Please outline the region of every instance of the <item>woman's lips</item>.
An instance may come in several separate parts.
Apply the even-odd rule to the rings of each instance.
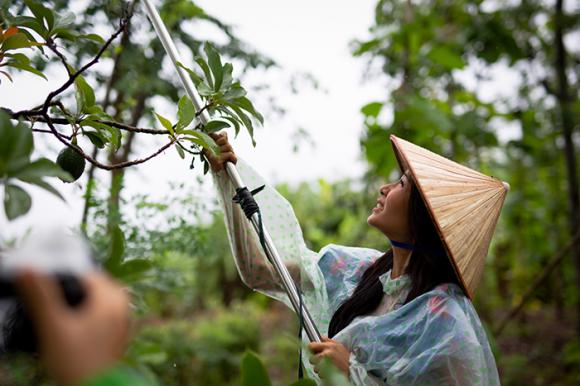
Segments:
[[[384,209],[384,205],[383,207],[380,203],[377,203],[377,204],[372,210],[373,213],[377,213],[382,211]]]

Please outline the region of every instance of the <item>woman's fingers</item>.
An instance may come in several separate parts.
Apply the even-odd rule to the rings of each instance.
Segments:
[[[224,163],[227,162],[231,162],[235,164],[237,162],[237,158],[235,154],[233,151],[229,151],[231,152],[222,153],[220,157]]]
[[[308,348],[313,352],[316,353],[321,351],[329,347],[329,342],[333,342],[331,339],[326,336],[322,336],[321,338],[322,342],[312,342],[308,344]]]
[[[221,147],[222,146],[227,145],[229,144],[227,136],[222,136],[215,139],[216,144]]]
[[[311,352],[315,353],[315,354],[320,352],[325,349],[329,345],[326,343],[312,342],[308,344],[308,348],[309,348]]]
[[[214,154],[210,151],[204,150],[204,153],[210,163],[213,171],[217,172],[222,170],[226,162],[237,163],[237,158],[231,145],[228,140],[227,132],[223,132],[209,134],[214,140],[218,146],[219,150],[219,154]]]
[[[223,131],[225,132],[213,133],[212,132],[209,136],[213,138],[217,145],[222,145],[228,143],[228,139],[227,132]]]

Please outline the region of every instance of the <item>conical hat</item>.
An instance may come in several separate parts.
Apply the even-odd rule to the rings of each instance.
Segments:
[[[401,170],[408,169],[426,205],[457,275],[467,295],[471,300],[481,279],[490,242],[499,217],[500,212],[509,188],[509,184],[471,169],[393,135],[390,139]]]

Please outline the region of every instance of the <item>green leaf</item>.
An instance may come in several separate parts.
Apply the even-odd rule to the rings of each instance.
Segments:
[[[6,65],[14,68],[32,73],[45,79],[46,80],[48,80],[46,76],[40,71],[36,69],[30,65],[28,64],[8,61],[7,60]]]
[[[228,103],[228,107],[232,109],[237,115],[248,131],[252,140],[253,145],[255,146],[255,141],[253,137],[253,125],[250,118],[239,108],[236,106],[232,104]]]
[[[151,269],[153,266],[150,260],[142,259],[130,259],[132,260],[127,260],[120,265],[114,272],[115,277],[126,280],[138,276]]]
[[[120,129],[113,127],[108,127],[108,131],[110,135],[110,139],[109,140],[111,144],[113,150],[116,151],[118,150],[121,144],[121,133]]]
[[[196,62],[202,70],[204,74],[210,89],[213,89],[213,82],[211,74],[211,72],[208,65],[205,60],[201,57],[197,57],[195,60]]]
[[[98,130],[98,131],[111,129],[111,126],[104,124],[104,123],[93,120],[91,116],[88,117],[79,122],[79,125],[83,127],[86,126],[92,127]]]
[[[195,117],[195,108],[193,104],[190,99],[186,96],[182,96],[179,101],[178,106],[178,116],[179,120],[176,126],[176,131],[178,132],[182,129],[186,127],[192,122]]]
[[[215,153],[219,152],[219,148],[215,142],[210,136],[203,132],[196,130],[184,130],[180,133],[184,135],[183,139],[188,140],[201,146],[204,148],[209,149]]]
[[[52,36],[73,42],[78,38],[78,34],[77,34],[71,30],[64,27],[61,28],[53,29],[52,34]]]
[[[118,270],[121,265],[125,251],[125,237],[123,232],[119,226],[114,226],[111,230],[109,236],[111,237],[110,248],[109,246],[108,256],[105,262],[105,266],[109,272],[114,273]]]
[[[261,114],[256,111],[253,105],[249,99],[245,97],[240,97],[235,99],[232,103],[247,111],[251,114],[262,124],[263,124],[263,118]]]
[[[159,114],[157,113],[155,113],[155,114],[157,118],[164,128],[168,130],[171,136],[174,137],[175,135],[172,125],[170,121]]]
[[[185,153],[182,147],[178,144],[177,145],[176,143],[175,148],[177,152],[180,157],[180,158],[184,159],[185,157]]]
[[[248,350],[245,353],[242,359],[241,373],[242,381],[242,386],[270,386],[271,384],[268,374],[265,367],[259,357],[253,352]]]
[[[54,26],[51,30],[52,35],[53,34],[63,32],[74,23],[75,18],[75,14],[72,12],[65,12],[57,15]]]
[[[7,170],[27,162],[33,149],[33,139],[32,132],[29,126],[21,122],[15,125],[13,125],[9,115],[3,111],[0,111],[0,176]]]
[[[58,165],[47,158],[40,158],[16,170],[8,171],[7,176],[25,180],[36,179],[44,177],[59,177],[65,180],[71,180],[71,176]]]
[[[214,94],[214,90],[204,82],[197,84],[197,90],[200,95],[206,97],[210,96]]]
[[[224,95],[224,99],[231,100],[238,98],[243,97],[247,94],[246,93],[245,89],[238,85],[234,85],[232,88],[227,91]]]
[[[41,188],[46,190],[60,198],[63,202],[65,199],[60,193],[60,192],[47,182],[43,180],[40,178],[21,178],[20,180],[27,183],[35,185]],[[68,178],[72,180],[72,178],[69,174]]]
[[[351,384],[346,377],[336,366],[328,357],[324,357],[318,365],[321,377],[325,381],[322,383],[326,386],[351,386]]]
[[[79,113],[84,112],[89,108],[95,105],[95,97],[93,89],[91,87],[82,76],[78,76],[75,80],[75,85],[77,89],[77,108]]]
[[[233,67],[231,63],[225,63],[222,70],[223,74],[223,77],[222,84],[219,91],[224,91],[228,89],[232,85],[233,79],[232,73],[233,71]]]
[[[32,203],[31,198],[26,191],[19,187],[11,184],[6,184],[4,192],[4,205],[6,216],[8,220],[12,220],[26,213],[30,210]]]
[[[223,79],[223,71],[220,57],[218,53],[212,45],[207,42],[204,47],[205,52],[208,58],[208,63],[215,80],[213,88],[216,92],[219,92]]]
[[[98,134],[101,140],[105,143],[110,143],[111,147],[115,152],[120,147],[121,141],[121,133],[120,129],[116,128],[100,122],[89,119],[93,116],[88,116],[90,117],[79,122],[82,127],[88,126],[97,129]],[[87,135],[91,141],[94,139],[92,135],[85,131],[83,134]],[[108,136],[104,137],[103,132],[107,132]],[[96,146],[98,143],[93,142]]]
[[[103,111],[103,110],[100,105],[95,104],[87,109],[87,113],[91,115],[85,118],[95,120],[103,119],[112,120],[112,117]]]
[[[46,20],[46,24],[48,28],[48,30],[52,30],[54,23],[54,16],[51,10],[45,7],[41,4],[33,0],[24,0],[25,3],[40,23],[44,25],[43,19]]]
[[[192,70],[183,65],[181,62],[178,62],[178,66],[182,68],[189,73],[189,74],[193,81],[196,86],[203,81],[202,77],[201,77]]]
[[[204,125],[204,131],[207,133],[213,133],[220,130],[225,128],[230,127],[230,124],[226,122],[218,120],[213,120]]]
[[[365,105],[361,108],[361,112],[366,116],[371,116],[369,117],[377,118],[384,105],[384,103],[380,102],[372,102]]]
[[[83,135],[87,136],[92,143],[98,148],[100,149],[104,148],[105,144],[107,141],[106,140],[99,132],[95,131],[85,131],[84,130]]]
[[[223,115],[221,118],[231,122],[235,129],[235,135],[239,134],[240,125],[243,124],[237,117],[237,116],[225,107],[221,105],[218,109]]]
[[[105,44],[106,41],[100,35],[92,33],[93,34],[86,34],[80,35],[77,37],[84,39],[90,40],[95,42],[99,44]]]
[[[465,63],[461,56],[457,54],[448,48],[443,46],[434,46],[428,54],[428,58],[432,60],[432,61],[441,65],[447,69],[460,69],[465,67]]]
[[[31,29],[38,34],[43,37],[47,36],[48,32],[43,23],[38,21],[36,18],[28,16],[20,16],[10,19],[14,26],[18,26],[20,28],[25,27]]]
[[[27,36],[23,33],[16,33],[4,41],[0,49],[0,51],[6,51],[30,47],[38,45],[38,43],[30,41]]]

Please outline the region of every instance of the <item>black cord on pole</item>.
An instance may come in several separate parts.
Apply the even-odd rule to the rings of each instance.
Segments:
[[[240,204],[241,207],[249,221],[256,212],[258,215],[258,232],[260,243],[265,252],[267,257],[269,258],[264,234],[262,217],[260,209],[253,196],[264,189],[265,185],[263,185],[251,191],[246,187],[236,189],[236,194],[233,198],[233,202]],[[299,285],[296,283],[299,300],[299,329],[298,336],[300,344],[299,353],[299,359],[298,378],[303,380],[302,349],[301,345],[302,343],[302,331],[304,327],[303,302],[301,291]]]

